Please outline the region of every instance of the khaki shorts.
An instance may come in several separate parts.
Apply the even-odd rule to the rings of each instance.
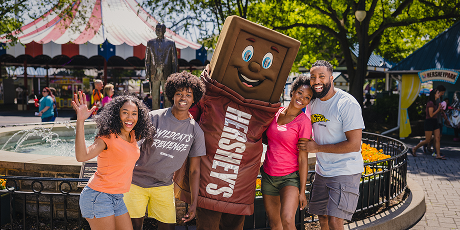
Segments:
[[[352,216],[355,212],[359,196],[359,189],[361,174],[344,175],[333,177],[323,177],[316,173],[312,189],[311,198],[309,204],[308,212],[312,214],[333,216],[342,219],[351,220]]]
[[[129,213],[131,218],[140,218],[145,216],[147,206],[148,217],[154,218],[159,221],[163,223],[176,223],[176,212],[174,192],[174,184],[168,186],[164,186],[147,188],[143,188],[133,184],[131,184],[130,191],[124,194],[124,201]]]
[[[260,169],[262,177],[261,184],[261,190],[262,194],[267,195],[276,196],[280,196],[280,191],[283,187],[288,186],[293,186],[299,188],[300,188],[300,181],[299,172],[297,171],[284,176],[271,176],[267,174],[263,171],[263,167],[260,168]]]

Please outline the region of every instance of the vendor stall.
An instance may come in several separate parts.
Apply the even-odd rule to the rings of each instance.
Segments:
[[[454,92],[460,90],[460,83],[457,81],[460,69],[460,39],[460,21],[445,31],[390,69],[390,73],[401,81],[399,115],[398,125],[395,129],[399,128],[399,134],[400,138],[408,137],[411,132],[410,119],[407,113],[407,109],[414,101],[419,94],[421,83],[429,81],[433,81],[433,89],[441,84],[445,86],[447,90],[444,96],[452,100]],[[443,133],[449,133],[454,131],[444,128]]]

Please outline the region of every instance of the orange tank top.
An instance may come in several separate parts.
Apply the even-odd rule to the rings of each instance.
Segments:
[[[98,156],[97,161],[97,172],[89,179],[88,186],[94,190],[101,192],[112,194],[120,194],[128,192],[132,181],[132,176],[134,167],[140,155],[140,151],[136,141],[134,131],[131,131],[131,143],[124,140],[116,134],[110,134],[110,138],[104,137],[99,137],[107,144],[107,149],[102,151]]]

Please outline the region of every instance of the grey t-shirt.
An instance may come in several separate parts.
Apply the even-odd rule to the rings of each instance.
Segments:
[[[171,112],[171,108],[152,111],[149,114],[156,131],[152,141],[139,141],[141,154],[135,166],[133,173],[133,178],[132,183],[138,186],[146,188],[153,187],[166,186],[171,185],[174,172],[178,170],[183,164],[187,157],[196,157],[206,155],[204,135],[203,131],[195,120],[189,118],[184,120],[179,120],[175,118]]]
[[[311,119],[315,140],[319,145],[334,144],[347,140],[345,133],[352,130],[365,128],[362,116],[361,108],[359,104],[353,96],[337,88],[337,91],[333,97],[326,101],[322,101],[318,98],[311,101],[309,106],[311,114]],[[316,152],[316,164],[315,169],[318,174],[324,177],[331,177],[343,175],[351,175],[363,172],[363,159],[360,151],[356,152],[352,152],[339,154],[334,153],[320,152]]]

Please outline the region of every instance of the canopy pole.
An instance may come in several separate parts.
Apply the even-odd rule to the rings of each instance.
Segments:
[[[45,67],[46,71],[46,77],[45,75],[46,82],[46,86],[49,87],[50,86],[49,75],[49,69],[48,65]]]
[[[103,73],[104,71],[103,76],[104,85],[108,84],[107,83],[107,61],[104,57],[104,66]]]
[[[22,102],[23,110],[27,110],[27,106],[26,108],[28,101],[27,103],[28,95],[28,84],[27,63],[27,56],[25,56],[24,63],[24,88]]]

